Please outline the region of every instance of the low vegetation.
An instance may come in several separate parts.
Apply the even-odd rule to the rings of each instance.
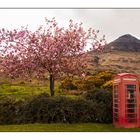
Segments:
[[[0,87],[0,96],[4,96],[8,95],[12,96],[18,100],[23,100],[28,97],[35,95],[38,95],[45,92],[45,93],[47,92],[48,94],[49,90],[49,87],[47,86],[39,86],[33,85],[35,86],[26,85],[22,85],[6,84],[1,84]],[[58,93],[59,93],[59,90],[57,85],[55,88],[55,92]]]
[[[111,117],[112,112],[111,107],[112,107],[111,102],[112,102],[111,95],[112,94],[105,90],[98,90],[94,91],[88,91],[90,92],[84,94],[78,98],[73,98],[62,96],[56,96],[52,97],[45,93],[37,95],[33,95],[32,97],[26,98],[26,100],[17,100],[14,98],[10,96],[1,96],[0,99],[0,124],[16,124],[37,123],[83,123],[92,122],[107,123],[111,123],[112,121],[112,115]]]
[[[5,82],[1,82],[0,89],[0,124],[16,124],[39,123],[88,123],[92,122],[97,123],[112,123],[112,101],[111,86],[110,80],[113,73],[107,72],[100,72],[93,75],[87,76],[80,78],[77,77],[69,78],[68,77],[61,81],[61,83],[57,82],[55,87],[55,91],[56,95],[51,97],[49,93],[49,83],[45,82],[38,86],[38,82],[32,81],[29,82],[25,81],[19,81]],[[104,89],[103,86],[107,86]]]
[[[86,123],[70,124],[59,123],[47,124],[43,124],[35,123],[37,124],[32,124],[16,125],[0,125],[0,132],[139,132],[140,130],[140,128],[115,128],[113,125],[113,124],[90,123]]]

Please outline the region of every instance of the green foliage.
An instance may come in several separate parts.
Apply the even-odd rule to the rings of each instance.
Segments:
[[[103,71],[105,72],[99,72],[94,75],[85,76],[84,78],[80,78],[76,77],[76,79],[74,76],[73,80],[71,77],[70,79],[68,78],[64,79],[61,83],[61,89],[73,90],[77,89],[78,90],[84,90],[82,91],[93,90],[95,88],[110,88],[111,86],[111,81],[110,81],[112,78],[113,73],[108,71]]]
[[[76,77],[72,78],[67,78],[62,81],[60,88],[58,82],[56,85],[56,89],[57,93],[61,93],[60,96],[51,97],[45,92],[49,93],[49,89],[47,85],[43,86],[35,86],[27,85],[27,83],[21,82],[20,85],[4,84],[0,84],[0,124],[27,123],[74,123],[93,122],[108,123],[112,122],[112,101],[111,86],[112,82],[110,79],[112,78],[111,73],[107,72],[100,72],[95,75],[88,76],[81,78]],[[78,96],[82,94],[84,96]]]
[[[102,79],[106,81],[108,81],[112,79],[112,73],[108,71],[102,71],[104,72],[99,72],[96,76],[96,78]]]
[[[16,101],[13,97],[9,96],[4,97],[6,96],[1,96],[0,99],[0,124],[13,124],[15,119],[16,119],[16,113],[18,101],[17,103]]]
[[[108,88],[111,89],[112,87],[112,80],[110,80],[108,81],[101,86],[101,88],[106,89],[104,88]]]
[[[85,83],[87,86],[88,91],[89,90],[94,88],[93,87],[99,88],[104,82],[104,79],[99,78],[95,76],[88,76],[86,77],[85,78]]]
[[[80,95],[83,94],[83,91],[79,90],[63,90],[63,94],[62,92],[61,95],[68,96],[69,95],[73,95],[75,97]]]
[[[87,85],[85,84],[85,80],[83,79],[79,79],[81,78],[77,79],[79,78],[75,79],[73,79],[73,84],[76,86],[77,90],[85,90]]]
[[[77,89],[77,88],[73,83],[73,82],[72,78],[65,78],[65,79],[61,81],[61,86],[60,87],[61,89],[65,89],[70,90]]]
[[[73,98],[58,96],[52,97],[45,93],[43,93],[39,95],[35,95],[22,101],[18,101],[14,98],[9,96],[1,96],[0,101],[0,124],[11,124],[42,123],[76,123],[91,122],[110,123],[111,121],[112,114],[110,106],[111,104],[111,100],[110,95],[107,91],[101,90],[103,91],[97,90],[96,91],[92,91],[85,93],[83,97],[79,98]]]
[[[23,98],[29,97],[33,95],[37,95],[42,93],[45,92],[49,92],[49,85],[42,86],[38,86],[34,85],[36,86],[27,85],[26,83],[26,85],[22,84],[24,85],[19,85],[5,84],[1,84],[0,87],[0,95],[10,95],[20,100],[21,99],[25,99]],[[58,84],[56,84],[55,89],[56,93],[60,92],[58,86]]]
[[[20,112],[18,123],[33,123],[37,122],[48,123],[57,123],[61,122],[65,123],[66,122],[71,123],[84,122],[88,122],[94,120],[93,117],[93,112],[94,114],[93,107],[93,103],[84,99],[74,99],[63,97],[49,97],[44,94],[44,95],[34,97],[30,100],[26,102],[24,107],[23,108]]]
[[[83,95],[86,100],[88,100],[93,101],[95,110],[96,121],[101,123],[105,122],[103,123],[111,123],[112,121],[112,95],[111,90],[107,90],[103,89],[102,90],[98,89],[94,89],[96,90],[89,91]]]

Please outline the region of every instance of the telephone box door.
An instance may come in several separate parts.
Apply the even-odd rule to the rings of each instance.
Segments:
[[[113,90],[114,94],[113,95],[113,121],[115,125],[116,123],[116,126],[119,122],[119,105],[120,107],[119,102],[119,85],[117,84],[115,84]]]
[[[137,101],[136,90],[136,85],[132,83],[128,83],[124,85],[125,95],[125,121],[126,125],[130,126],[133,125],[137,124],[137,103],[136,105]]]

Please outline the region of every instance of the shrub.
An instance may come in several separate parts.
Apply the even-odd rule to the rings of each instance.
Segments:
[[[60,87],[61,89],[65,89],[70,90],[77,89],[77,87],[73,84],[73,80],[71,78],[67,78],[62,81],[61,82],[61,86]]]
[[[79,95],[83,94],[83,91],[79,90],[63,90],[63,93],[60,95],[75,95],[79,96]]]
[[[77,77],[75,78],[76,77],[70,78],[71,77],[64,79],[61,83],[60,89],[61,87],[61,89],[72,90],[85,90],[83,91],[91,90],[97,88],[110,88],[111,86],[111,81],[110,81],[112,78],[113,72],[107,71],[103,71],[105,72],[100,71],[93,75],[86,76],[83,78],[82,79]]]
[[[39,95],[35,95],[27,99],[23,102],[22,106],[20,106],[18,110],[17,115],[18,116],[16,120],[16,123],[32,123],[37,122],[38,118],[37,115],[39,111],[40,107],[40,104],[41,106],[43,100],[45,100],[49,98],[49,95],[45,93],[43,93]]]
[[[96,90],[89,91],[86,93],[81,97],[74,99],[68,97],[56,96],[52,97],[45,93],[43,93],[39,95],[35,95],[23,101],[17,101],[13,98],[8,96],[9,97],[0,97],[0,124],[10,124],[17,123],[15,124],[28,123],[76,123],[93,122],[108,123],[112,122],[112,100],[110,91],[104,90],[94,89]]]
[[[73,80],[73,84],[77,87],[78,90],[85,90],[83,91],[94,89],[95,87],[99,87],[103,85],[104,84],[104,80],[102,79],[98,79],[94,76],[86,76],[84,79],[80,80],[81,79],[77,80]]]
[[[1,96],[0,99],[0,124],[10,124],[14,123],[14,121],[16,117],[16,100],[10,96],[6,96],[5,98],[5,96]]]
[[[84,82],[84,79],[73,79],[73,83],[75,87],[79,90],[83,90],[87,87],[86,86]]]
[[[103,79],[99,79],[94,76],[87,76],[86,75],[85,80],[84,84],[86,85],[85,88],[86,86],[85,90],[90,90],[96,88],[94,87],[99,88],[104,82],[104,80]]]
[[[112,80],[111,80],[109,81],[108,81],[101,86],[101,88],[105,88],[103,89],[107,88],[110,88],[111,90],[112,86]]]
[[[112,121],[112,97],[111,90],[104,89],[100,90],[101,89],[94,89],[96,90],[89,91],[83,95],[86,100],[90,100],[90,101],[94,102],[94,105],[96,117],[96,121],[102,123],[111,123]]]
[[[24,105],[24,107],[20,112],[20,118],[18,121],[18,123],[33,123],[37,122],[54,123],[59,123],[59,122],[63,123],[67,122],[68,123],[85,122],[94,121],[93,116],[96,116],[92,114],[94,113],[93,109],[93,103],[84,99],[73,99],[65,97],[42,97],[45,95],[43,95],[39,97],[34,97]]]
[[[96,78],[101,79],[105,80],[103,81],[108,81],[112,79],[112,77],[113,73],[108,71],[102,71],[104,72],[99,72],[96,76]]]
[[[92,101],[83,99],[78,99],[77,101],[76,99],[73,105],[73,109],[75,113],[75,117],[76,115],[75,120],[76,118],[75,122],[96,122],[95,118],[96,114],[95,109],[95,105]]]

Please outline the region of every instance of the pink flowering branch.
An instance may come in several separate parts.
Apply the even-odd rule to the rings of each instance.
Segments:
[[[29,31],[27,28],[21,28],[20,30],[16,30],[10,31],[3,29],[0,30],[0,45],[1,65],[1,69],[4,73],[13,78],[20,77],[30,77],[35,76],[38,78],[43,78],[46,73],[48,73],[50,78],[50,91],[51,95],[54,95],[54,80],[60,77],[64,74],[72,74],[81,75],[86,67],[89,59],[89,57],[85,50],[87,43],[89,39],[91,40],[92,50],[102,51],[105,43],[105,35],[100,40],[97,35],[99,31],[95,31],[90,28],[87,32],[84,29],[82,23],[78,24],[79,23],[74,23],[70,19],[68,28],[59,27],[57,22],[56,22],[55,18],[51,19],[52,20],[45,19],[46,23],[45,27],[41,26],[34,32]]]

